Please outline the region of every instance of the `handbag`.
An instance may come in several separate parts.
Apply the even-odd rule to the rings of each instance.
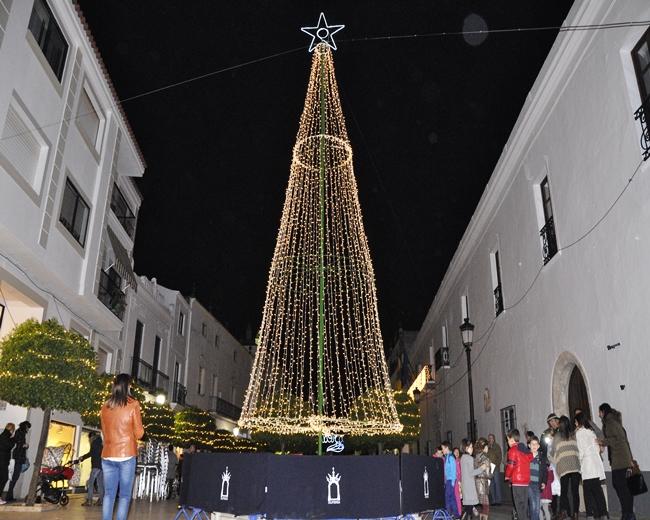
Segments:
[[[638,465],[637,461],[633,460],[633,465],[630,474],[627,479],[627,483],[630,493],[634,496],[640,495],[646,493],[648,490],[648,488],[642,473]]]

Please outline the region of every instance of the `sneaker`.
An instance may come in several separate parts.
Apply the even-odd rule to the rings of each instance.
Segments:
[[[0,505],[3,505],[7,503],[6,501],[1,498],[0,499]]]
[[[103,503],[102,499],[101,498],[97,500],[94,505],[96,506],[100,506],[101,507]]]
[[[90,506],[92,505],[92,501],[91,501],[87,499],[85,500],[83,501],[85,502],[82,502],[81,506]]]

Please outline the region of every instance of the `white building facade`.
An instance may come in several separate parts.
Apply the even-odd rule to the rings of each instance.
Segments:
[[[499,440],[510,427],[542,432],[549,412],[570,416],[576,407],[588,411],[598,424],[598,405],[604,402],[621,411],[633,454],[644,472],[650,471],[650,454],[646,448],[649,352],[646,343],[647,297],[650,292],[650,170],[648,130],[635,114],[650,94],[650,35],[647,25],[560,32],[534,85],[421,328],[410,357],[419,367],[430,363],[430,347],[436,352],[436,386],[423,394],[420,409],[425,416],[422,441],[450,439],[456,446],[469,430],[467,359],[458,328],[466,317],[475,327],[471,357],[476,429],[481,437],[493,432]],[[610,0],[601,2],[575,1],[564,25],[568,26],[601,25],[614,22],[650,19],[650,3],[643,0]],[[636,512],[648,515],[650,502],[645,494],[636,500]],[[610,488],[610,508],[615,511],[620,506]],[[446,347],[451,367],[442,368]]]
[[[145,164],[125,117],[119,108],[114,90],[81,15],[74,3],[62,0],[2,1],[0,5],[0,337],[4,337],[17,325],[29,318],[40,320],[52,318],[86,336],[97,350],[101,370],[112,371],[119,358],[126,294],[135,283],[131,261],[136,216],[142,200],[131,178],[144,175]],[[78,414],[54,412],[50,432],[52,438],[84,449],[85,438]],[[33,460],[42,422],[42,413],[2,403],[0,424],[30,420],[33,426],[28,457]],[[32,469],[21,478],[17,494],[22,496]]]

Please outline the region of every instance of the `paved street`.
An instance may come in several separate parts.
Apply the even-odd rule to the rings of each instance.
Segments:
[[[101,509],[97,507],[90,508],[82,507],[81,504],[83,497],[79,495],[72,497],[69,505],[64,508],[56,508],[50,511],[38,513],[26,513],[4,512],[0,509],[0,520],[21,520],[101,520]],[[172,520],[178,511],[175,502],[166,502],[154,503],[135,501],[132,506],[129,518],[133,520]],[[510,506],[493,507],[490,516],[490,520],[511,520]],[[232,515],[222,514],[213,516],[213,520],[223,520],[236,518]],[[618,520],[619,515],[613,514],[611,520]],[[638,520],[650,520],[642,517],[637,517]],[[583,513],[580,520],[585,520]],[[249,517],[238,517],[244,519]]]

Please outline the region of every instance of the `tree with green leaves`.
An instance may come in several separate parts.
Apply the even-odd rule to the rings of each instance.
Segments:
[[[144,440],[154,440],[161,443],[167,443],[176,444],[175,429],[175,413],[168,404],[160,405],[153,402],[141,401],[143,426],[145,430],[145,436]]]
[[[27,505],[34,505],[40,467],[47,438],[52,409],[82,413],[92,409],[97,383],[95,352],[89,342],[76,332],[67,330],[54,319],[40,323],[34,320],[29,320],[17,326],[0,344],[0,398],[14,405],[43,409],[43,423],[27,499]]]

